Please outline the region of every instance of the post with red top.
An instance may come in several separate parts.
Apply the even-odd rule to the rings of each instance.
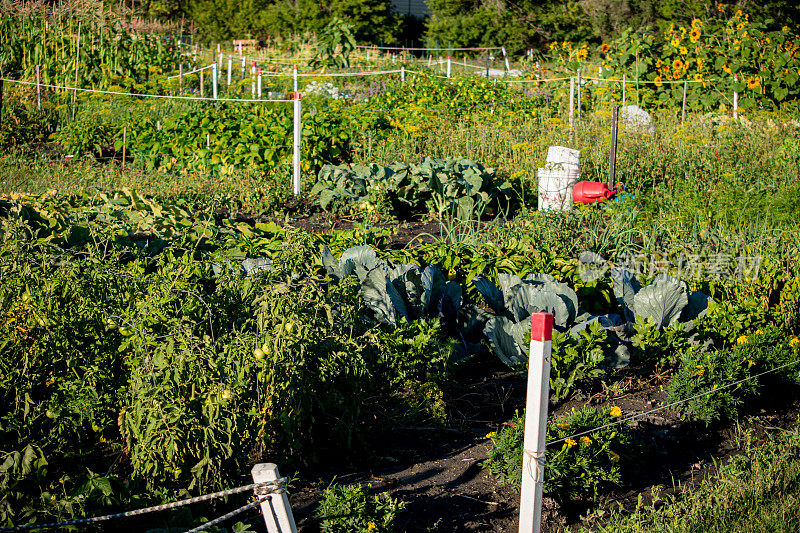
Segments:
[[[298,93],[298,70],[297,65],[293,65],[293,89],[294,93]]]
[[[733,117],[734,119],[738,119],[738,93],[734,88],[733,99]],[[738,75],[734,75],[734,83],[737,84],[738,82]]]
[[[296,91],[294,93],[294,115],[293,158],[293,191],[295,196],[300,195],[300,179],[301,175],[300,168],[300,155],[301,133],[301,102],[300,93]]]
[[[451,77],[451,57],[449,56],[447,57],[446,70],[446,77],[449,78]]]
[[[519,533],[539,533],[541,529],[541,520],[545,458],[546,429],[549,398],[549,383],[552,343],[553,314],[548,313],[534,313],[531,318],[531,339],[528,374],[525,425],[524,431],[522,476],[519,527]]]

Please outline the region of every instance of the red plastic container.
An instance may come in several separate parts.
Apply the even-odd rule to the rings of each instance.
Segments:
[[[574,185],[573,192],[573,201],[586,204],[594,203],[611,198],[616,194],[617,190],[610,190],[605,183],[586,181],[580,181]]]

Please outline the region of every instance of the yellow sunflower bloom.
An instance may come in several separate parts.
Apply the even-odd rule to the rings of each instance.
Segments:
[[[727,65],[723,65],[722,70],[727,73],[727,74],[732,75],[732,71],[729,65],[725,64]]]
[[[677,39],[677,38],[673,38],[670,43],[673,47],[677,48],[680,44],[680,40]]]
[[[697,29],[693,29],[689,34],[689,39],[690,37],[691,42],[696,43],[699,39],[701,34],[700,33]]]
[[[658,87],[659,87],[663,86],[663,80],[662,76],[657,76],[654,80],[654,85]]]
[[[688,50],[685,46],[681,46],[680,48],[679,46],[679,51],[682,55],[686,55],[688,54]]]
[[[789,346],[794,347],[800,344],[800,339],[796,336],[795,336],[791,338],[789,342]]]
[[[760,78],[758,77],[753,76],[748,79],[747,84],[747,88],[753,90],[759,87],[760,85]]]
[[[698,69],[704,69],[705,59],[701,58],[698,58],[697,61]]]
[[[610,47],[608,44],[604,43],[605,44],[602,44],[600,49],[601,53],[607,53],[610,51]]]
[[[692,20],[691,25],[693,29],[698,29],[698,30],[703,27],[701,26],[703,25],[701,20],[696,18]]]
[[[622,416],[622,412],[621,408],[617,406],[612,406],[609,411],[609,415],[613,417],[620,417]]]
[[[663,62],[660,58],[656,63],[656,68],[661,68],[663,64]]]
[[[673,70],[678,71],[682,69],[684,65],[683,61],[679,59],[676,59],[672,62],[672,66]]]

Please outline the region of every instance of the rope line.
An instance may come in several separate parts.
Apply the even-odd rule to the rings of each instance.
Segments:
[[[721,390],[729,388],[740,384],[783,369],[796,364],[800,363],[799,359],[780,366],[740,380],[719,387],[708,391],[649,410],[644,412],[629,416],[608,424],[589,430],[585,431],[566,437],[550,441],[546,443],[546,447],[566,441],[568,439],[573,439],[593,433],[597,431],[622,424],[631,420],[637,419],[662,410],[702,397],[712,394]]]
[[[202,531],[219,524],[231,518],[248,510],[259,506],[268,499],[268,496],[264,496],[253,502],[249,503],[239,508],[195,528],[186,531],[185,533],[196,533]]]
[[[502,50],[502,47],[455,47],[439,48],[417,47],[394,47],[384,46],[362,45],[357,45],[355,48],[381,50],[396,50],[419,51],[439,51],[444,52],[449,51],[494,50]]]
[[[175,75],[164,78],[167,80],[177,78],[182,76],[186,76],[208,69],[212,67],[212,65],[207,65],[209,66],[194,69],[194,70],[180,74]]]
[[[213,499],[220,498],[257,489],[261,490],[265,488],[272,489],[268,494],[277,494],[285,491],[286,478],[281,478],[275,481],[249,484],[244,486],[225,490],[184,500],[135,510],[88,518],[24,526],[8,527],[0,527],[0,531],[26,531],[40,529],[47,529],[66,526],[102,522],[119,518],[132,517],[175,508]],[[242,512],[244,507],[236,511]],[[204,526],[209,527],[210,523]]]
[[[95,89],[88,89],[72,87],[38,84],[41,87],[54,89],[75,91],[131,97],[155,98],[168,99],[175,99],[197,101],[210,101],[245,102],[284,103],[292,103],[292,100],[249,99],[224,98],[202,97],[180,96],[161,95],[141,93],[128,93],[116,91],[111,91]],[[38,83],[4,78],[0,78],[0,80],[13,83],[36,86]]]

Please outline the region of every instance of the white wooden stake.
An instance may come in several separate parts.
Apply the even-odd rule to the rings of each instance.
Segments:
[[[218,65],[215,61],[212,64],[212,91],[213,99],[218,99],[218,81],[217,76],[218,72]]]
[[[238,51],[239,55],[242,55],[242,44],[240,41],[238,44]]]
[[[580,67],[577,72],[577,122],[579,125],[581,121],[582,107],[582,94],[581,71]]]
[[[366,61],[369,62],[370,60],[370,49],[368,48],[366,52]]]
[[[232,66],[232,55],[229,55],[227,67],[227,86],[231,86]]]
[[[504,58],[504,62],[507,76],[510,71],[510,69],[509,62],[505,47],[502,47],[501,50]]]
[[[622,106],[624,107],[626,104],[626,76],[627,75],[623,74],[622,87]]]
[[[262,98],[262,72],[261,68],[258,68],[257,87],[257,95],[259,99]]]
[[[296,65],[294,65],[293,68],[293,89],[294,93],[298,93],[298,70]]]
[[[446,74],[447,78],[450,78],[451,76],[451,58],[449,55],[447,58],[446,70]]]
[[[37,103],[37,108],[41,111],[41,90],[40,69],[40,65],[36,64],[36,81]]]
[[[179,66],[179,94],[182,95],[183,93],[183,67],[181,63]]]
[[[296,525],[286,492],[284,491],[279,494],[270,494],[265,501],[261,503],[261,508],[267,529],[268,533],[297,533]],[[260,463],[253,466],[251,472],[252,478],[255,483],[273,482],[279,479],[279,474],[277,465],[270,463]]]
[[[570,86],[569,109],[569,122],[570,134],[572,135],[574,128],[574,111],[575,89],[575,78],[571,76],[570,81]]]
[[[223,54],[220,52],[219,51],[218,57],[219,57],[217,65],[218,63],[219,67],[219,73],[218,71],[219,78],[221,81],[222,73],[222,68],[224,57],[223,59]]]
[[[405,67],[403,66],[401,66],[401,83],[404,83],[405,81]]]
[[[256,96],[256,62],[254,61],[252,66],[251,69],[251,94],[254,99]]]
[[[242,56],[241,61],[241,73],[242,79],[243,81],[246,75],[246,56]]]
[[[734,91],[733,96],[733,117],[734,119],[738,119],[738,92]],[[738,75],[734,75],[734,82],[738,84]]]
[[[534,313],[531,318],[531,340],[528,371],[525,426],[524,430],[522,475],[519,528],[519,533],[539,533],[541,529],[541,518],[545,461],[545,449],[549,392],[553,315],[546,313]]]
[[[300,194],[300,181],[301,177],[300,168],[301,122],[301,104],[300,93],[295,90],[294,97],[294,119],[293,124],[294,128],[293,143],[293,191],[296,196]]]

